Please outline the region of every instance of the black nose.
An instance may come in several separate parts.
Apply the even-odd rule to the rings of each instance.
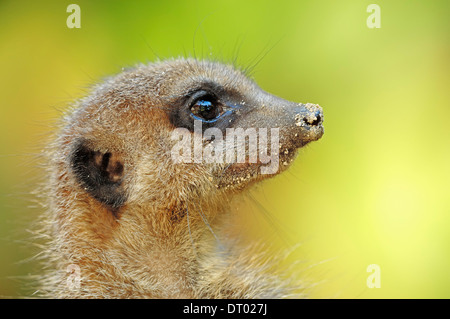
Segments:
[[[311,127],[318,126],[322,125],[323,121],[323,113],[322,108],[318,105],[307,103],[309,104],[302,105],[301,111],[296,117],[296,125],[299,126],[309,126]]]
[[[316,110],[316,111],[314,114],[314,116],[306,117],[305,116],[303,120],[307,123],[312,126],[316,126],[321,124],[322,122],[322,118],[323,116],[321,111],[320,110]]]

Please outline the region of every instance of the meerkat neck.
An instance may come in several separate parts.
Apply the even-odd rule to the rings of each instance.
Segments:
[[[218,213],[224,213],[225,207],[209,207],[192,205],[170,210],[158,210],[157,217],[149,214],[146,222],[148,238],[139,241],[146,244],[140,250],[145,252],[145,256],[138,256],[143,259],[139,264],[144,265],[155,282],[162,287],[158,294],[163,295],[165,291],[171,291],[170,295],[164,296],[171,298],[191,298],[196,295],[196,283],[201,260],[219,243],[218,234],[215,229],[219,228],[222,218],[217,218]],[[120,223],[124,223],[128,220],[124,218]]]

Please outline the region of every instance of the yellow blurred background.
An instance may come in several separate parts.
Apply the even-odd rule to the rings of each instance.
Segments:
[[[40,271],[36,262],[27,258],[38,252],[29,242],[28,230],[39,212],[29,200],[35,177],[41,173],[33,158],[45,141],[54,121],[69,102],[83,95],[91,84],[128,66],[167,57],[192,55],[229,61],[236,55],[239,65],[246,66],[258,62],[253,77],[263,89],[290,101],[319,103],[325,110],[325,136],[302,151],[291,169],[251,192],[253,200],[249,199],[239,209],[252,237],[259,238],[263,235],[283,247],[301,242],[289,260],[303,260],[298,266],[309,280],[317,284],[311,294],[312,298],[450,298],[450,124],[450,1],[355,0],[257,1],[8,1],[2,0],[0,6],[0,297],[19,297],[30,292],[23,286],[21,277]],[[81,29],[68,29],[66,7],[73,2],[81,7]],[[381,11],[381,28],[369,29],[365,21],[371,15],[365,10],[370,3],[379,4]],[[381,288],[369,288],[366,282],[369,264],[379,264]]]

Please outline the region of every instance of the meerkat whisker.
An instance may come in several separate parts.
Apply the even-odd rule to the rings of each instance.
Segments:
[[[208,222],[204,214],[203,213],[201,208],[197,208],[196,210],[199,214],[204,223],[215,239],[218,244],[220,245],[220,241],[219,239]]]
[[[189,215],[189,209],[187,204],[186,206],[186,213],[187,223],[189,234],[190,239],[192,247],[193,250],[195,255],[197,255],[195,244],[193,239],[191,230],[190,226]]]

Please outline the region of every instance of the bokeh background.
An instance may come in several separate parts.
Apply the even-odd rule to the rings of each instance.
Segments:
[[[138,62],[149,62],[174,56],[195,56],[230,61],[235,57],[241,66],[256,65],[253,76],[263,89],[289,100],[319,103],[325,110],[325,136],[302,151],[290,171],[262,184],[238,208],[248,236],[267,239],[282,248],[301,243],[289,258],[303,261],[295,264],[316,287],[310,292],[312,298],[450,298],[450,292],[450,124],[450,1],[359,0],[245,1],[2,1],[0,7],[0,297],[20,297],[30,293],[23,286],[23,276],[37,273],[39,268],[31,256],[38,252],[30,242],[27,230],[39,214],[39,208],[35,208],[30,195],[40,171],[33,158],[53,128],[53,122],[71,101],[84,95],[91,84]],[[73,2],[81,6],[81,29],[68,29],[66,7]],[[372,2],[381,7],[381,29],[368,29],[366,8]],[[369,264],[379,264],[381,288],[368,288],[366,284]]]

